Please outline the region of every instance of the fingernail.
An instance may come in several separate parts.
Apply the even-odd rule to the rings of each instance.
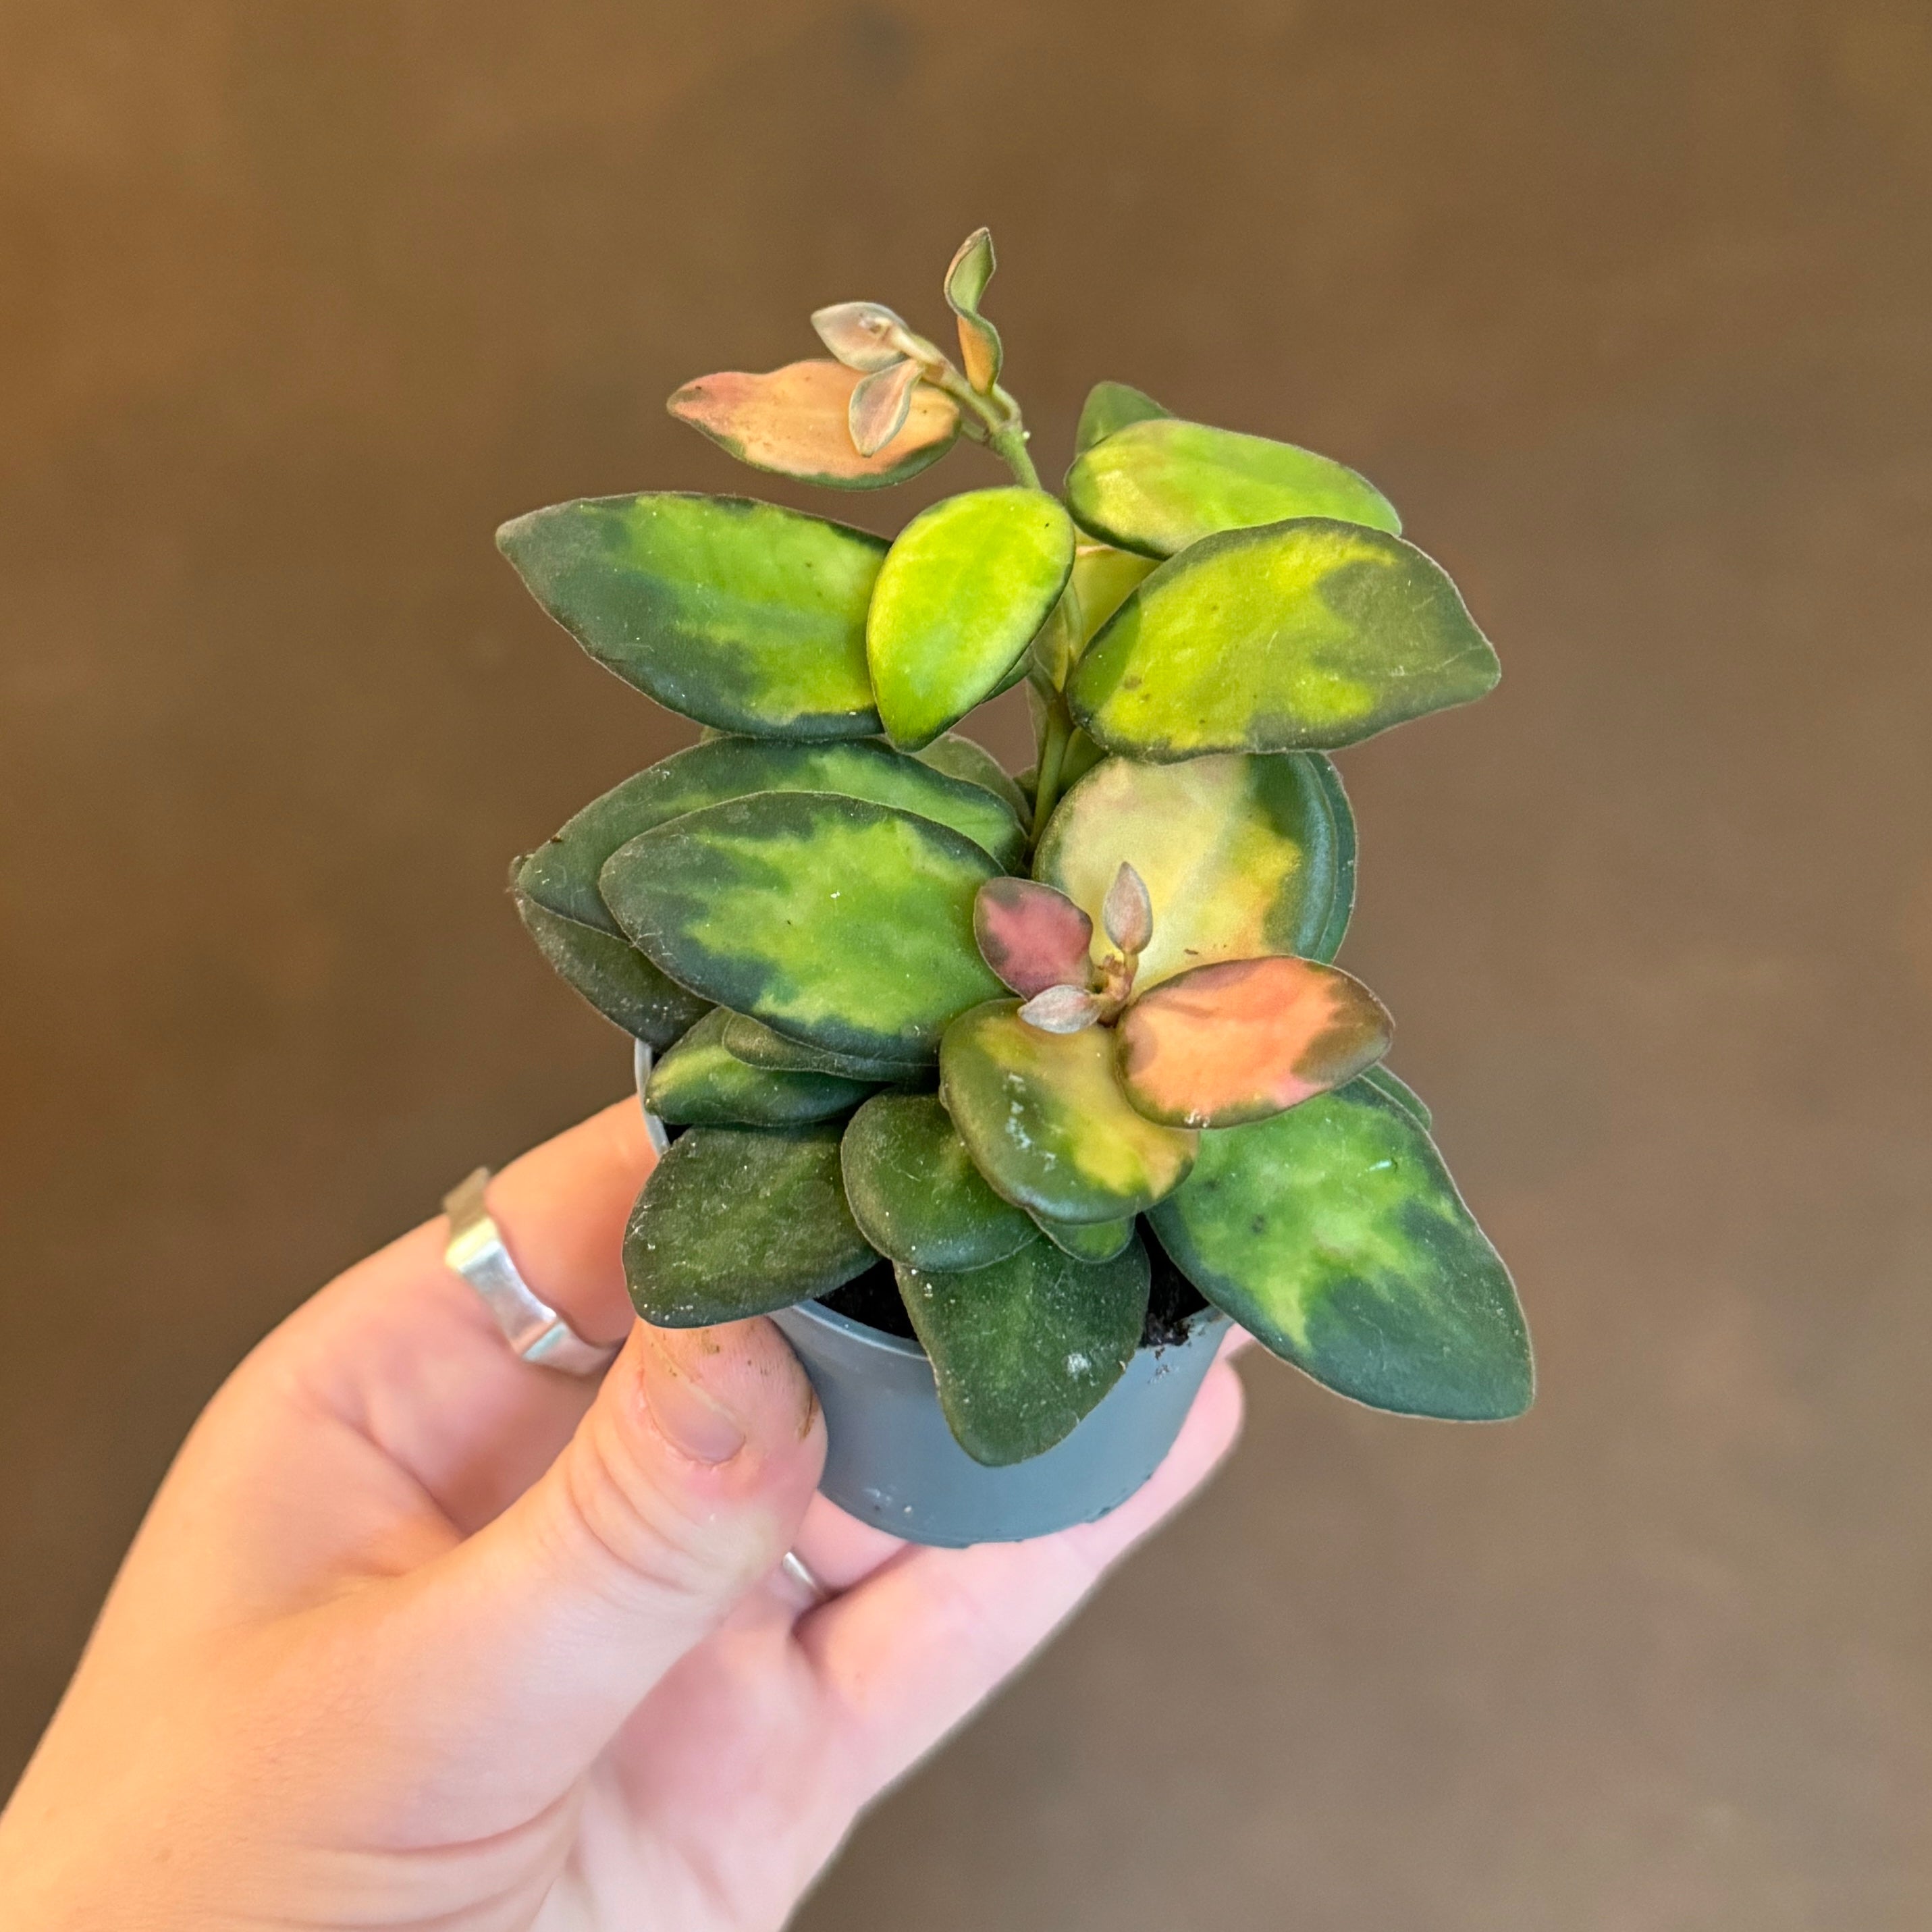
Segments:
[[[718,1346],[708,1330],[658,1330],[646,1328],[643,1330],[639,1373],[642,1396],[661,1433],[673,1446],[692,1460],[712,1466],[727,1462],[745,1446],[748,1432],[728,1408],[701,1386],[705,1367],[719,1357]]]

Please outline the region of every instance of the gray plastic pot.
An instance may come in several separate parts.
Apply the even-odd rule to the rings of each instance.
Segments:
[[[812,1302],[780,1311],[772,1317],[801,1358],[825,1414],[829,1448],[820,1491],[848,1513],[911,1542],[952,1547],[1035,1538],[1104,1516],[1141,1488],[1171,1448],[1230,1323],[1211,1306],[1191,1318],[1183,1342],[1138,1351],[1120,1381],[1067,1438],[1046,1453],[1019,1464],[989,1468],[966,1455],[946,1426],[928,1359],[916,1342],[878,1330]],[[636,1060],[640,1098],[651,1066],[649,1048],[639,1043]]]

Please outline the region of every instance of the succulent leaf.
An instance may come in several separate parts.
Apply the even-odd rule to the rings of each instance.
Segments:
[[[1262,1122],[1203,1135],[1192,1176],[1150,1216],[1166,1250],[1202,1292],[1273,1351],[1333,1389],[1372,1406],[1406,1413],[1460,1420],[1497,1420],[1520,1414],[1532,1400],[1533,1375],[1528,1336],[1508,1270],[1466,1207],[1429,1138],[1405,1107],[1361,1079]]]
[[[940,1403],[954,1436],[974,1460],[995,1467],[1022,1461],[1063,1441],[1119,1379],[1136,1349],[1147,1308],[1150,1274],[1146,1254],[1136,1238],[1110,1262],[1093,1266],[1069,1256],[1037,1234],[1010,1257],[967,1273],[936,1272],[901,1267],[896,1270],[908,1313],[932,1364]]]
[[[1124,383],[1103,381],[1093,386],[1084,403],[1076,429],[1076,452],[1084,454],[1100,441],[1134,422],[1171,418],[1172,412],[1141,390]]]
[[[1002,982],[1014,992],[1028,999],[1063,982],[1084,982],[1088,976],[1093,927],[1089,916],[1058,890],[1031,880],[1004,877],[990,880],[980,889],[974,904],[974,931],[982,956]]]
[[[944,285],[946,298],[956,318],[963,369],[971,386],[982,394],[990,394],[998,380],[1003,359],[1002,346],[997,331],[979,312],[979,304],[997,266],[990,232],[982,226],[963,242],[948,268]]]
[[[1075,1034],[1094,1024],[1101,1016],[1103,1004],[1099,997],[1084,986],[1069,984],[1048,987],[1019,1007],[1018,1018],[1028,1026],[1048,1034]]]
[[[857,1224],[871,1244],[892,1261],[914,1267],[956,1270],[976,1269],[1006,1258],[1034,1239],[1034,1228],[1024,1213],[1002,1200],[990,1190],[936,1096],[885,1094],[866,1102],[848,1124],[840,1154],[848,1201]]]
[[[944,500],[916,517],[896,539],[878,576],[866,622],[866,653],[879,713],[892,741],[907,749],[919,749],[992,692],[1016,665],[1062,592],[1072,565],[1073,527],[1059,503],[1040,490],[1008,486],[969,492]]]
[[[1066,480],[1065,500],[1080,526],[1111,544],[1154,557],[1168,557],[1215,533],[1299,518],[1323,518],[1397,532],[1401,523],[1391,505],[1368,481],[1339,463],[1288,444],[1163,416],[1127,423],[1077,456]]]
[[[1133,1238],[1136,1217],[1126,1216],[1115,1221],[1084,1223],[1060,1222],[1039,1215],[1027,1216],[1060,1251],[1082,1262],[1094,1264],[1110,1261],[1122,1252]]]
[[[848,424],[852,443],[860,457],[871,458],[895,439],[906,424],[920,374],[919,365],[909,359],[902,359],[884,369],[862,376],[853,389],[848,407]]]
[[[1304,959],[1280,956],[1219,963],[1179,974],[1137,1000],[1123,1016],[1117,1030],[1121,1083],[1130,1101],[1148,1118],[1173,1125],[1223,1129],[1265,1118],[1352,1080],[1386,1053],[1393,1030],[1388,1013],[1366,986],[1339,969]]]
[[[646,1106],[669,1126],[790,1126],[848,1114],[872,1091],[876,1083],[845,1078],[818,1072],[772,1070],[749,1065],[731,1054],[725,1035],[731,1014],[715,1008],[671,1047],[652,1070],[644,1099]]]
[[[1148,886],[1132,863],[1123,860],[1102,901],[1102,926],[1108,938],[1126,955],[1138,955],[1150,944],[1154,930],[1154,918]]]
[[[556,974],[605,1018],[658,1050],[668,1047],[707,1011],[707,1004],[670,980],[622,937],[562,915],[513,886],[513,897],[519,916],[543,957]]]
[[[1277,952],[1306,954],[1328,923],[1336,884],[1336,847],[1318,772],[1306,758],[1221,756],[1159,766],[1108,758],[1066,794],[1050,820],[1035,858],[1035,875],[1096,916],[1122,863],[1130,863],[1145,883],[1155,916],[1154,934],[1141,956],[1136,984],[1143,992],[1193,966]]]
[[[1366,1070],[1360,1077],[1360,1084],[1371,1088],[1402,1109],[1426,1134],[1432,1129],[1432,1114],[1429,1107],[1412,1089],[1382,1062]]]
[[[1140,1212],[1171,1192],[1189,1171],[1198,1135],[1150,1121],[1129,1104],[1118,1083],[1112,1031],[1096,1027],[1069,1034],[1046,1034],[1024,1024],[1012,1000],[993,1000],[973,1009],[947,1028],[940,1051],[941,1099],[976,1163],[996,1192],[1015,1204],[1059,1222],[1102,1222]]]
[[[1354,818],[1340,771],[1332,760],[1320,752],[1304,754],[1320,779],[1334,838],[1335,881],[1327,922],[1306,950],[1307,957],[1325,962],[1332,960],[1341,948],[1352,914],[1357,886],[1358,842]]]
[[[994,793],[1011,808],[1017,817],[1030,813],[1029,804],[1015,781],[992,753],[972,740],[953,731],[943,734],[913,755],[934,770]]]
[[[599,663],[674,710],[718,728],[803,740],[868,736],[880,729],[865,662],[864,618],[886,548],[882,540],[834,522],[748,500],[664,493],[569,502],[532,513],[502,526],[496,542],[539,602]]]
[[[1011,809],[985,792],[872,740],[800,743],[725,735],[676,753],[622,782],[574,815],[555,836],[520,862],[514,884],[554,910],[619,935],[622,930],[604,905],[596,884],[602,866],[621,844],[660,824],[728,799],[769,791],[832,792],[905,810],[960,832],[1004,865],[1016,861],[1025,834]]]
[[[1066,688],[1074,718],[1110,752],[1165,762],[1218,752],[1331,748],[1355,742],[1404,721],[1483,697],[1500,676],[1496,655],[1442,568],[1402,538],[1358,525],[1313,518],[1205,538],[1155,572],[1127,598],[1084,652]]]
[[[860,1274],[876,1259],[847,1208],[839,1168],[839,1125],[827,1123],[792,1128],[694,1127],[678,1137],[652,1172],[631,1215],[622,1249],[626,1281],[636,1312],[647,1322],[668,1328],[704,1326],[746,1318],[826,1294]]]
[[[817,359],[797,362],[767,373],[721,372],[688,382],[668,398],[668,412],[752,467],[826,487],[854,490],[879,488],[903,482],[933,464],[950,448],[962,430],[958,409],[950,398],[930,386],[912,392],[905,416],[894,434],[868,455],[854,446],[849,414],[860,374],[834,362]]]
[[[814,329],[838,362],[852,370],[868,374],[885,370],[902,358],[904,352],[898,344],[910,334],[902,319],[885,305],[867,302],[850,302],[823,307],[811,316]]]
[[[746,1014],[728,1012],[721,1036],[727,1052],[747,1066],[777,1072],[824,1074],[871,1086],[904,1083],[930,1077],[930,1066],[913,1062],[871,1059],[833,1053],[789,1039]]]
[[[679,983],[804,1042],[866,1059],[913,1060],[929,1057],[950,1019],[1000,988],[974,942],[971,909],[978,887],[998,868],[982,849],[947,826],[886,806],[830,794],[770,792],[728,801],[672,820],[628,842],[604,866],[598,881],[604,901],[632,940]]]

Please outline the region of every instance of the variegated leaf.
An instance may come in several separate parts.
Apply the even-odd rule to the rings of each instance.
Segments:
[[[1172,1125],[1216,1128],[1236,1126],[1285,1110],[1357,1077],[1387,1052],[1393,1028],[1388,1013],[1366,986],[1340,970],[1299,958],[1274,957],[1226,962],[1198,968],[1167,980],[1134,1002],[1117,1028],[1121,1084],[1130,1102],[1148,1118]]]

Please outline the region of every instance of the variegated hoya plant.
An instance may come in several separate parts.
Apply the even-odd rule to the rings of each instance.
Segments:
[[[880,304],[846,302],[812,317],[832,358],[699,378],[671,397],[670,410],[752,466],[839,490],[876,490],[922,472],[964,436],[1005,460],[1014,482],[945,497],[893,538],[751,499],[667,492],[566,502],[510,522],[498,541],[539,602],[598,662],[706,732],[587,806],[513,870],[515,902],[544,956],[597,1010],[660,1052],[648,1099],[676,1135],[638,1202],[624,1251],[631,1294],[646,1321],[673,1327],[734,1321],[892,1276],[958,1442],[982,1463],[1015,1463],[1060,1442],[1109,1390],[1135,1352],[1204,1297],[1319,1382],[1379,1408],[1463,1420],[1515,1415],[1532,1392],[1528,1338],[1509,1276],[1443,1168],[1423,1102],[1382,1066],[1391,1023],[1369,989],[1334,965],[1354,895],[1355,830],[1330,752],[1491,688],[1498,661],[1444,571],[1402,536],[1390,503],[1352,470],[1290,445],[1180,420],[1136,389],[1103,382],[1089,396],[1061,495],[1040,484],[982,300],[994,257],[984,230],[961,248],[944,282],[962,350],[957,363]],[[1017,778],[952,727],[1022,678],[1034,702],[1038,761]]]

